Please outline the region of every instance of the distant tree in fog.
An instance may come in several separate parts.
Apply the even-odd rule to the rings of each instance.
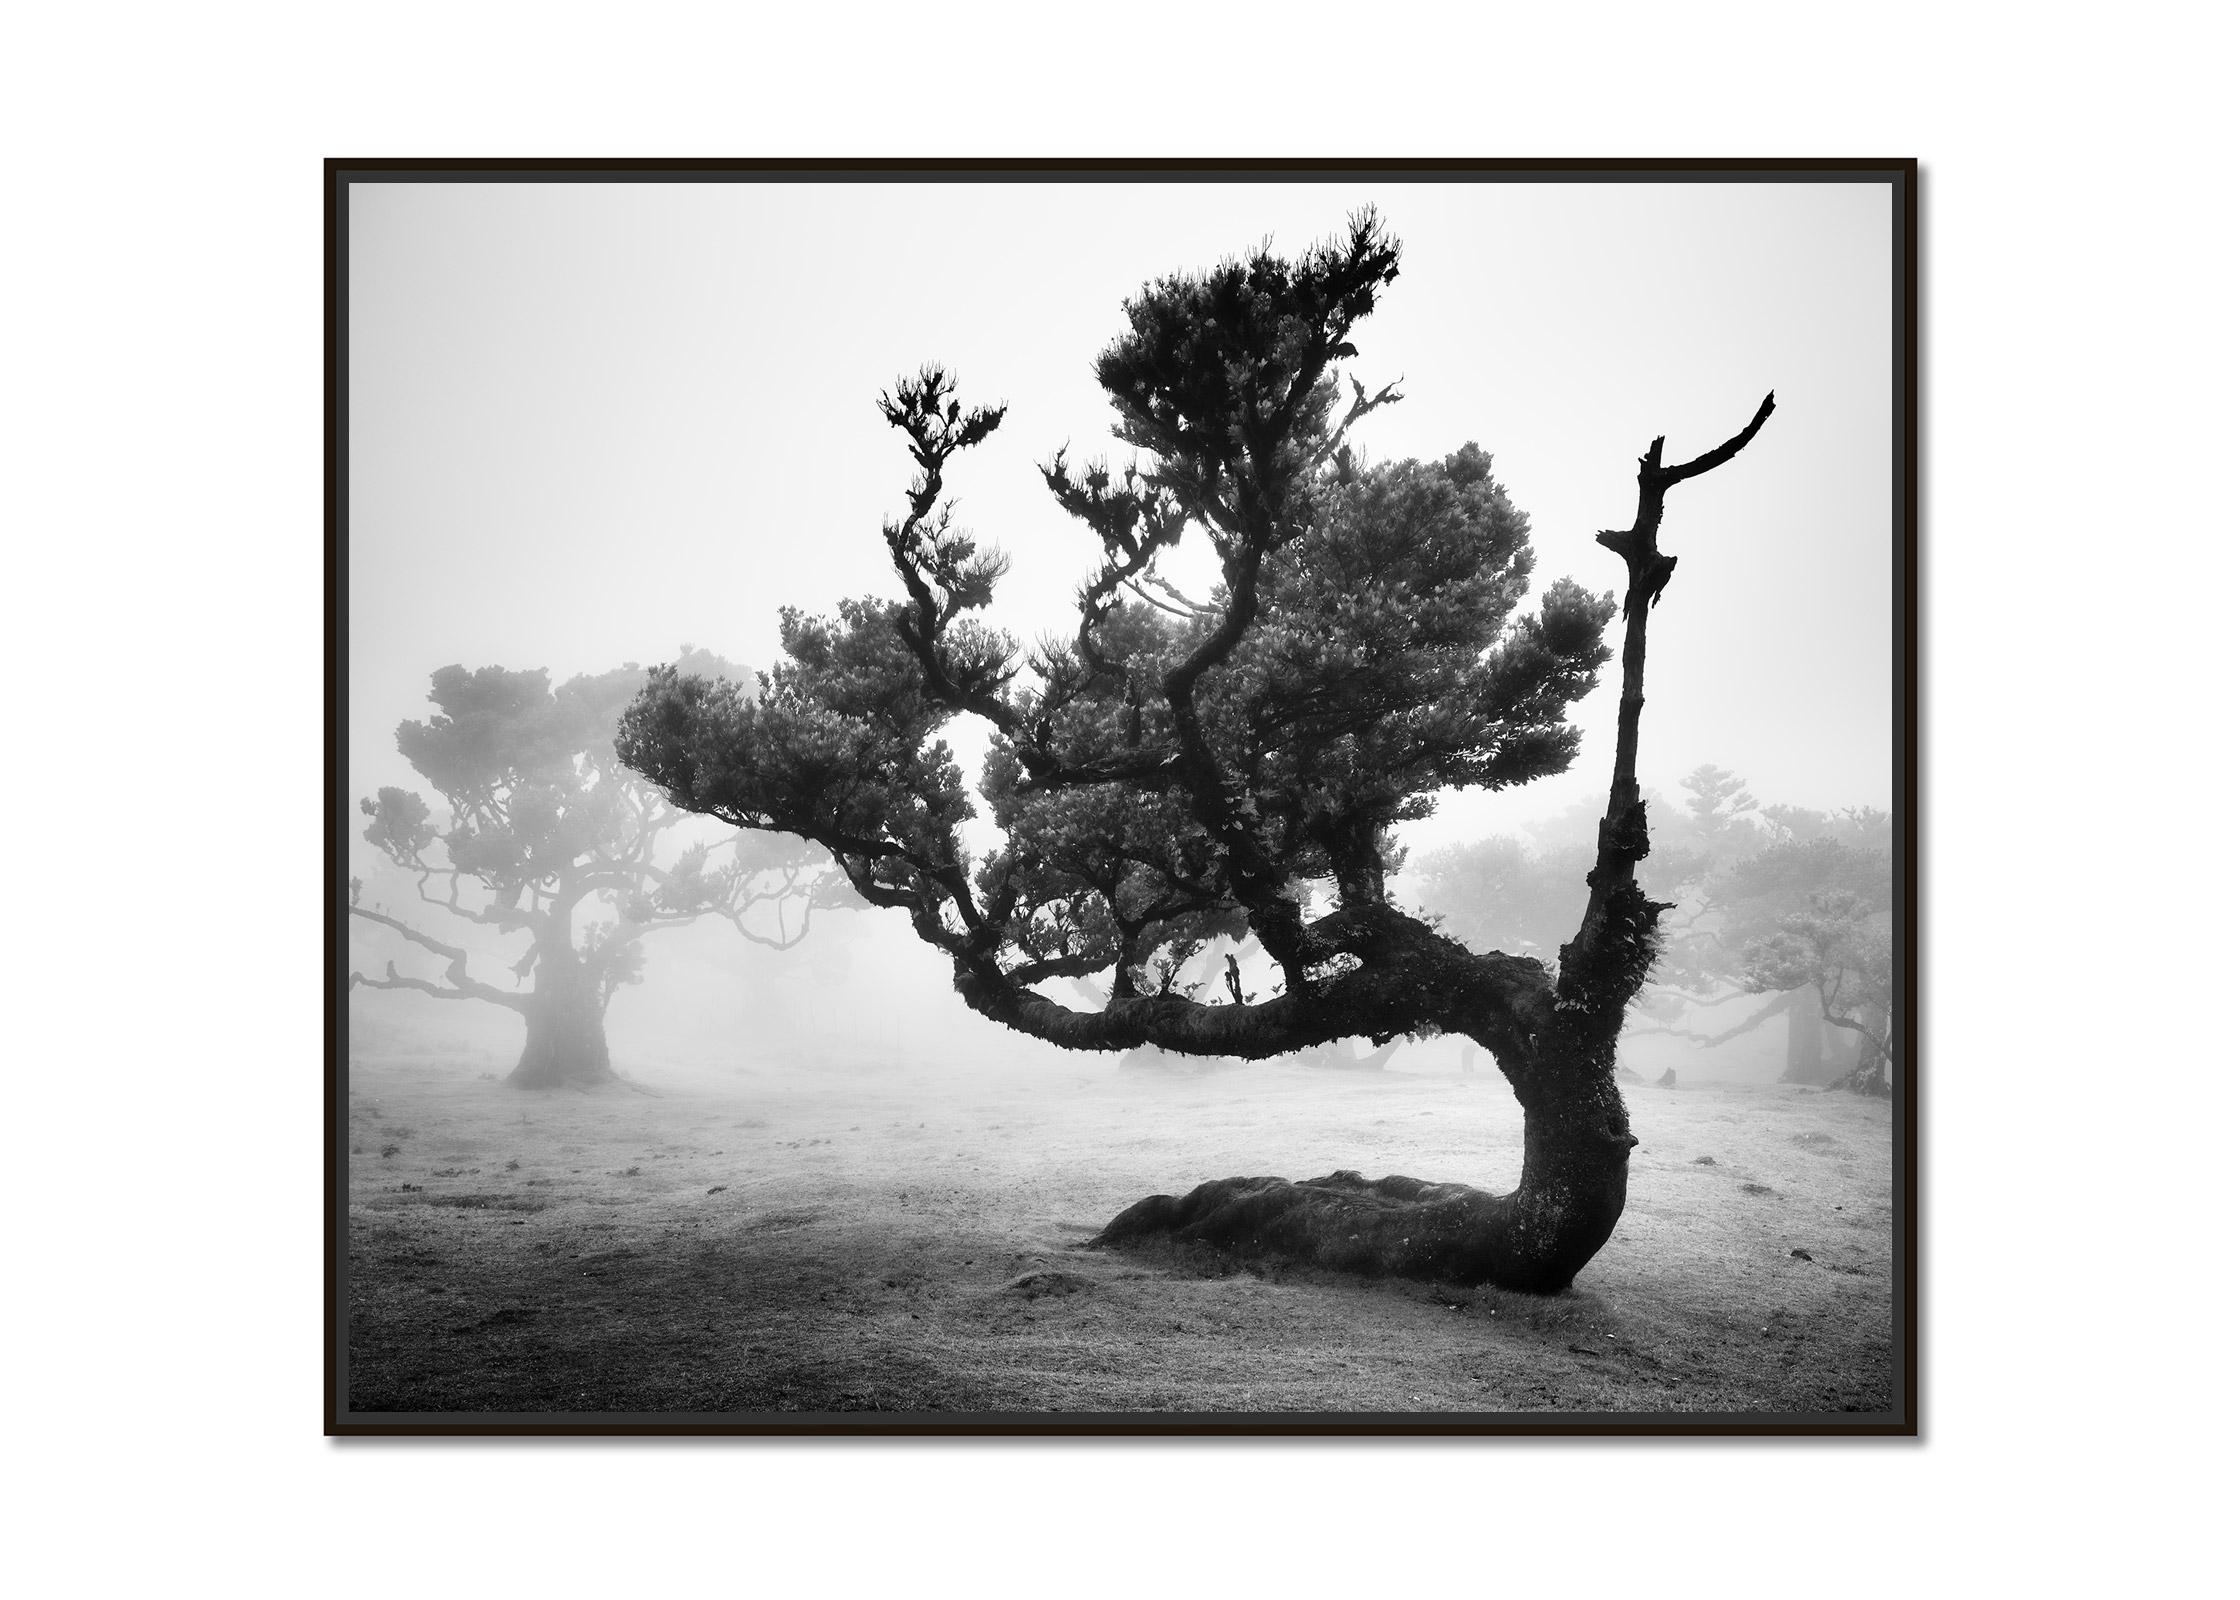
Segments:
[[[1859,1056],[1836,1086],[1873,1094],[1890,1093],[1894,1063],[1892,926],[1889,910],[1851,892],[1831,891],[1811,894],[1804,909],[1781,917],[1774,928],[1748,945],[1745,962],[1746,983],[1755,992],[1807,993],[1816,998],[1822,1020],[1860,1035]]]
[[[1707,762],[1693,769],[1680,783],[1685,793],[1685,826],[1691,846],[1715,862],[1749,852],[1757,843],[1754,813],[1760,809],[1756,798],[1750,793],[1743,778]]]
[[[1420,852],[1413,861],[1422,909],[1434,917],[1441,930],[1476,950],[1504,949],[1550,962],[1575,929],[1581,890],[1594,863],[1593,839],[1544,846],[1514,835],[1496,835],[1472,842]]]
[[[1819,1081],[1866,1093],[1889,1094],[1896,1061],[1892,965],[1893,869],[1891,816],[1880,809],[1859,807],[1830,813],[1777,805],[1766,809],[1768,842],[1758,852],[1736,863],[1715,886],[1716,900],[1724,920],[1723,966],[1747,993],[1774,993],[1789,1020],[1792,1047],[1784,1081]],[[1825,1068],[1818,1038],[1822,1023],[1856,1036],[1859,1046],[1853,1061]]]
[[[1417,852],[1409,865],[1423,910],[1434,915],[1441,930],[1478,950],[1503,949],[1555,962],[1563,944],[1576,929],[1581,892],[1595,864],[1599,812],[1584,804],[1522,835],[1503,834]],[[1684,822],[1655,793],[1644,791],[1643,800],[1654,849],[1636,868],[1641,887],[1654,898],[1675,904],[1708,866],[1708,856],[1692,847]]]
[[[1553,963],[1576,926],[1581,893],[1595,867],[1598,815],[1584,803],[1519,835],[1500,835],[1419,852],[1410,868],[1420,905],[1440,930],[1476,950],[1508,950]],[[1689,938],[1701,911],[1700,886],[1713,858],[1694,845],[1695,827],[1654,793],[1644,791],[1643,800],[1654,849],[1636,868],[1642,890],[1668,909],[1660,925],[1659,977],[1669,988],[1673,943]],[[1667,1008],[1680,1002],[1672,995],[1657,996],[1654,983],[1637,998],[1636,1019],[1653,1005]]]
[[[1366,463],[1347,444],[1350,429],[1398,395],[1338,385],[1351,334],[1398,272],[1398,247],[1367,213],[1339,238],[1290,261],[1261,252],[1146,286],[1095,367],[1135,465],[1073,464],[1062,450],[1043,469],[1049,491],[1102,547],[1069,632],[1028,650],[981,620],[1006,562],[952,522],[945,481],[960,456],[996,431],[1003,409],[965,407],[940,368],[900,382],[880,403],[917,468],[904,513],[884,529],[904,598],[843,601],[834,617],[784,615],[784,660],[754,685],[664,669],[624,717],[623,758],[692,811],[821,843],[871,904],[899,909],[949,961],[963,1002],[987,1017],[1061,1048],[1263,1058],[1359,1037],[1461,1032],[1492,1052],[1525,1108],[1524,1179],[1513,1195],[1404,1179],[1222,1180],[1130,1207],[1104,1238],[1166,1234],[1341,1267],[1550,1290],[1569,1284],[1621,1215],[1632,1136],[1613,1077],[1615,1041],[1657,950],[1659,905],[1636,879],[1650,840],[1635,768],[1648,617],[1677,565],[1656,543],[1668,490],[1735,457],[1774,409],[1770,394],[1744,429],[1698,458],[1667,466],[1660,438],[1640,460],[1634,524],[1598,537],[1627,569],[1617,759],[1578,918],[1554,968],[1524,955],[1475,952],[1389,902],[1394,825],[1426,815],[1444,787],[1504,788],[1568,768],[1580,739],[1566,719],[1610,657],[1602,635],[1620,602],[1559,580],[1526,606],[1533,563],[1527,525],[1474,443],[1438,460]],[[992,737],[980,787],[1005,844],[974,862],[959,833],[974,807],[939,729],[959,713],[985,722]],[[1249,990],[1234,966],[1206,993],[1173,982],[1177,957],[1235,918],[1275,973]],[[1198,596],[1158,565],[1186,536],[1208,540],[1223,578]],[[1110,974],[1104,1005],[1075,1011],[1042,986],[1091,973]]]
[[[726,918],[750,941],[781,949],[807,932],[811,907],[840,887],[799,844],[753,833],[667,852],[667,836],[688,817],[617,761],[612,738],[617,716],[646,678],[635,666],[550,687],[545,672],[451,666],[432,674],[433,718],[400,724],[397,748],[449,807],[440,819],[420,793],[387,786],[362,803],[366,839],[413,878],[421,908],[502,935],[528,936],[508,986],[475,977],[472,954],[370,904],[354,879],[349,912],[444,962],[437,978],[409,975],[391,961],[380,976],[353,972],[351,984],[504,1006],[525,1019],[525,1048],[508,1081],[525,1088],[587,1083],[612,1077],[604,1016],[616,990],[641,978],[645,935],[712,915]],[[687,652],[686,666],[721,671],[724,664],[705,652]]]
[[[1887,1092],[1892,1043],[1888,1035],[1888,934],[1892,894],[1891,817],[1866,806],[1830,812],[1752,802],[1720,814],[1690,804],[1701,870],[1686,887],[1681,911],[1642,1002],[1640,1028],[1679,1036],[1705,1047],[1723,1045],[1780,1019],[1787,1024],[1787,1057],[1781,1081]],[[1818,943],[1830,965],[1809,967],[1797,958],[1791,937],[1815,902],[1825,899],[1856,925],[1853,938]],[[1712,1032],[1693,1020],[1697,1010],[1769,992],[1774,998],[1737,1022]],[[1706,766],[1687,781],[1698,801],[1719,791],[1748,798],[1736,778]],[[1856,1034],[1866,1055],[1830,1064],[1822,1035],[1827,1025]],[[1843,965],[1844,954],[1860,955],[1866,967]],[[1770,953],[1776,944],[1789,955],[1776,960]]]

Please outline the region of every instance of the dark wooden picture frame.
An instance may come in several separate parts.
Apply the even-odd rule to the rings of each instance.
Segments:
[[[1913,159],[1280,161],[680,161],[335,159],[326,163],[326,1432],[331,1435],[1916,1435],[1920,1431],[1919,170]],[[747,1411],[626,1408],[623,1390],[590,1395],[579,1409],[493,1410],[485,1400],[453,1404],[440,1384],[427,1389],[441,1404],[352,1408],[353,1306],[362,1320],[371,1269],[364,1256],[368,1209],[367,1168],[384,1162],[379,1117],[353,1120],[350,1021],[355,854],[360,849],[366,786],[353,780],[353,640],[365,641],[388,625],[387,615],[353,614],[353,563],[372,560],[366,513],[353,504],[353,292],[351,197],[386,185],[810,186],[840,192],[869,185],[1270,186],[1335,185],[1380,189],[1471,185],[1637,186],[1643,194],[1679,193],[1684,186],[1786,185],[1887,193],[1888,303],[1854,308],[1864,324],[1888,329],[1887,545],[1891,1000],[1887,1009],[1889,1149],[1886,1231],[1873,1230],[1878,1253],[1885,1239],[1888,1253],[1862,1270],[1815,1260],[1805,1244],[1772,1253],[1761,1269],[1778,1281],[1778,1273],[1852,1272],[1861,1282],[1887,1271],[1888,1328],[1868,1327],[1865,1318],[1845,1337],[1886,1365],[1887,1382],[1860,1380],[1844,1392],[1879,1392],[1883,1403],[1858,1409],[1200,1409],[1186,1397],[1153,1410],[979,1410],[942,1402],[914,1408],[881,1401],[875,1392],[859,1408],[794,1409],[795,1401]],[[408,1318],[383,1299],[388,1337],[462,1340],[460,1361],[520,1359],[518,1344],[490,1337],[504,1329],[505,1306],[452,1313],[425,1299]],[[1568,1365],[1632,1360],[1626,1394],[1646,1394],[1646,1372],[1675,1360],[1601,1327],[1572,1326],[1554,1313],[1552,1343],[1536,1338],[1533,1349],[1548,1348],[1578,1359]],[[1719,454],[1721,438],[1748,443],[1766,416],[1765,409],[1737,436],[1748,414],[1729,416],[1709,403],[1671,422],[1673,456],[1695,459],[1667,474],[1676,477]],[[542,1225],[488,1197],[494,1179],[460,1193],[448,1217],[489,1235],[477,1249],[523,1249],[501,1237],[509,1226],[537,1236]],[[898,454],[865,460],[863,470],[897,506],[907,464]],[[1778,1363],[1781,1337],[1772,1321],[1730,1329],[1737,1348],[1762,1338],[1766,1361]],[[1464,1294],[1451,1301],[1415,1301],[1425,1322],[1485,1308]],[[892,353],[893,371],[905,371],[927,356],[941,355],[937,339]],[[1655,518],[1647,511],[1656,448],[1641,473],[1648,558],[1656,559]],[[1364,337],[1363,368],[1394,376]],[[1249,251],[1261,231],[1247,220],[1233,247]],[[1203,269],[1212,261],[1159,261],[1151,270]],[[1755,384],[1782,392],[1784,407],[1794,405],[1774,371]],[[1716,1157],[1658,1154],[1721,1171]],[[1232,958],[1228,990],[1241,1006],[1245,998]],[[1862,472],[1880,464],[1880,451],[1861,447]],[[1750,1305],[1778,1303],[1779,1294],[1751,1290]],[[834,537],[868,538],[852,521]],[[1685,604],[1687,566],[1671,596]],[[1644,239],[1644,253],[1683,247]],[[898,253],[927,246],[904,238],[895,242]],[[1287,236],[1275,242],[1279,251],[1308,242]],[[1309,1293],[1327,1280],[1309,1275],[1300,1282]],[[1602,499],[1631,499],[1623,483]],[[369,473],[362,458],[356,488],[364,491]],[[1083,367],[1094,352],[1085,346],[1072,354]],[[409,1183],[401,1167],[378,1175]],[[1600,1346],[1635,1349],[1630,1359]],[[741,601],[774,612],[776,602]],[[353,1255],[354,1219],[359,1225],[358,1256]],[[1100,308],[1116,328],[1115,306]],[[1558,530],[1541,523],[1543,542]],[[960,492],[969,513],[973,489]]]

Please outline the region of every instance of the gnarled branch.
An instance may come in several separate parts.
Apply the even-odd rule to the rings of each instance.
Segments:
[[[467,971],[468,953],[461,947],[445,944],[395,918],[362,905],[349,906],[349,914],[390,928],[416,944],[446,959],[447,965],[445,975],[452,987],[444,990],[423,980],[398,977],[391,962],[388,982],[369,979],[353,972],[353,980],[378,988],[417,988],[444,998],[474,998],[520,1010],[523,1004],[521,997],[476,980]]]
[[[1598,1011],[1607,1027],[1639,989],[1656,954],[1656,919],[1670,906],[1648,899],[1635,882],[1635,868],[1649,852],[1648,827],[1637,774],[1640,717],[1643,709],[1647,615],[1672,575],[1677,559],[1658,552],[1657,537],[1669,488],[1732,459],[1755,436],[1775,406],[1770,392],[1749,424],[1719,447],[1675,469],[1662,466],[1663,436],[1656,439],[1639,462],[1637,516],[1630,530],[1598,533],[1597,540],[1626,560],[1628,574],[1616,749],[1607,809],[1599,824],[1596,861],[1589,875],[1589,902],[1576,937],[1563,948],[1559,994],[1567,1008]]]

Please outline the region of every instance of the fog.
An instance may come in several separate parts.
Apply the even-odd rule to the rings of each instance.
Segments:
[[[606,1018],[618,1070],[643,1083],[723,1088],[727,1079],[798,1070],[842,1079],[927,1074],[937,1079],[989,1067],[1001,1076],[1060,1054],[970,1013],[954,996],[945,962],[931,959],[900,914],[864,910],[816,912],[807,937],[783,952],[749,944],[716,917],[649,936],[643,981],[617,991]],[[350,996],[353,1055],[452,1063],[503,1076],[522,1052],[522,1019],[499,1007],[360,989]],[[352,927],[353,964],[370,973],[393,959],[401,970],[436,977],[444,963],[413,952],[383,930],[360,924]],[[525,940],[464,933],[432,911],[418,925],[488,953],[476,970],[497,979],[525,947]],[[387,908],[411,914],[409,881]]]
[[[1852,808],[1892,809],[1892,332],[1888,190],[1851,184],[354,184],[348,192],[346,747],[349,850],[349,1404],[353,1413],[1435,1411],[1884,1413],[1892,1406],[1890,1102],[1806,1087],[1794,1045],[1815,1022],[1745,1031],[1751,974],[1675,939],[1618,1055],[1635,1140],[1614,1185],[1624,1217],[1558,1304],[1482,1264],[1406,1266],[1438,1207],[1492,1205],[1522,1169],[1523,1112],[1483,1050],[1459,1037],[1344,1042],[1268,1060],[1061,1052],[975,1015],[904,914],[774,888],[782,861],[723,875],[725,830],[691,817],[658,839],[656,862],[717,848],[658,892],[596,894],[574,911],[568,948],[450,916],[447,880],[409,869],[451,820],[399,747],[399,727],[443,710],[451,731],[412,735],[416,761],[457,774],[517,737],[586,753],[526,807],[470,798],[466,850],[540,850],[583,817],[647,828],[597,749],[639,668],[700,649],[751,672],[773,661],[779,611],[900,592],[881,537],[913,469],[873,402],[899,377],[940,362],[966,405],[1007,404],[1003,428],[945,474],[959,522],[1012,560],[987,619],[1023,642],[1063,631],[1097,551],[1044,490],[1039,462],[1115,455],[1091,365],[1145,281],[1270,245],[1292,254],[1373,203],[1405,251],[1349,370],[1405,394],[1349,437],[1365,459],[1439,458],[1476,441],[1533,527],[1536,589],[1568,575],[1599,594],[1623,579],[1594,533],[1633,521],[1636,459],[1660,435],[1680,462],[1736,434],[1770,388],[1780,408],[1740,461],[1674,496],[1661,541],[1680,563],[1653,623],[1639,767],[1668,859],[1731,864]],[[1539,886],[1526,953],[1551,956],[1612,765],[1618,672],[1572,710],[1584,742],[1571,771],[1503,794],[1452,794],[1404,832],[1395,900],[1492,931],[1502,891],[1422,865],[1485,842]],[[1341,1253],[1373,1233],[1407,1287],[1364,1293],[1082,1244],[1149,1195],[1264,1192],[1237,1174],[1288,1174]],[[1257,947],[1215,940],[1178,973],[1186,992],[1267,994],[1276,974]],[[1679,809],[1682,779],[1710,765],[1739,776],[1767,806],[1758,818]],[[1161,569],[1201,595],[1217,574],[1200,541]],[[1405,1172],[1442,1184],[1397,1208],[1371,1177]],[[1726,881],[1698,874],[1674,918],[1698,923]],[[987,739],[954,721],[945,734],[972,779]],[[1049,999],[1093,1009],[1102,982],[1044,982]],[[1800,900],[1760,889],[1757,926]],[[976,853],[999,842],[984,818],[962,830]]]
[[[1653,630],[1641,771],[1655,785],[1714,760],[1791,805],[1888,805],[1892,787],[1889,236],[1886,191],[1866,184],[1335,184],[355,184],[348,205],[348,793],[425,786],[395,752],[397,722],[425,715],[428,673],[448,663],[548,669],[553,680],[671,657],[688,641],[753,667],[773,658],[777,609],[896,589],[877,530],[898,504],[909,466],[871,402],[897,375],[938,359],[958,374],[965,399],[1008,402],[1006,425],[954,475],[960,519],[1013,557],[992,618],[1024,639],[1061,625],[1094,551],[1044,493],[1034,464],[1069,442],[1077,457],[1104,453],[1107,415],[1088,368],[1144,279],[1273,242],[1295,250],[1374,202],[1404,244],[1401,276],[1357,337],[1356,374],[1406,393],[1355,435],[1370,456],[1434,455],[1476,439],[1535,526],[1539,584],[1571,574],[1599,592],[1619,577],[1591,534],[1631,517],[1633,458],[1659,433],[1686,455],[1734,431],[1769,387],[1782,407],[1743,465],[1689,486],[1666,522],[1680,572]],[[794,951],[769,952],[712,923],[648,938],[644,980],[614,998],[609,1024],[618,1067],[645,1077],[780,1062],[832,1071],[1011,1069],[1050,1054],[967,1013],[899,913],[833,912]],[[1607,783],[1615,674],[1574,713],[1586,740],[1571,773],[1502,795],[1453,795],[1405,837],[1414,849],[1518,830],[1575,806]],[[361,1039],[423,1052],[454,1041],[503,1067],[520,1021],[491,1007],[359,990],[350,1010]],[[353,927],[354,953],[425,974],[442,965],[378,929]],[[399,907],[412,887],[355,844],[350,868]],[[1393,1067],[1460,1072],[1459,1049],[1444,1042],[1407,1049]],[[1749,1040],[1693,1069],[1748,1076],[1766,1068]],[[948,731],[970,775],[985,740],[963,721]]]

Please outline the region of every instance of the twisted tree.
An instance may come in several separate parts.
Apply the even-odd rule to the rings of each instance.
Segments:
[[[918,935],[949,958],[963,1002],[987,1017],[1062,1048],[1267,1057],[1348,1039],[1459,1031],[1493,1054],[1525,1109],[1524,1174],[1512,1194],[1403,1178],[1221,1179],[1129,1207],[1099,1237],[1108,1244],[1159,1235],[1341,1268],[1550,1290],[1565,1286],[1607,1238],[1623,1207],[1631,1133],[1611,1069],[1626,1007],[1654,960],[1659,909],[1634,879],[1650,845],[1635,773],[1648,615],[1675,567],[1656,541],[1668,491],[1739,453],[1773,408],[1706,455],[1667,466],[1660,438],[1641,460],[1634,525],[1598,537],[1627,567],[1617,758],[1582,917],[1555,970],[1524,956],[1474,951],[1388,903],[1394,825],[1424,815],[1445,786],[1506,787],[1566,768],[1580,740],[1565,718],[1610,657],[1601,636],[1618,603],[1560,580],[1524,609],[1532,563],[1526,524],[1473,444],[1439,461],[1363,464],[1345,442],[1357,422],[1400,396],[1353,381],[1344,405],[1335,368],[1398,266],[1398,246],[1367,212],[1339,238],[1289,261],[1261,253],[1146,286],[1095,366],[1133,465],[1047,463],[1049,491],[1101,544],[1071,635],[1026,652],[980,619],[1005,562],[953,523],[944,483],[955,458],[995,431],[1003,410],[963,407],[948,373],[929,367],[880,399],[918,467],[903,514],[884,529],[904,598],[846,601],[832,620],[785,614],[782,662],[753,685],[658,669],[622,720],[621,755],[687,809],[822,844],[865,900],[906,911]],[[1240,923],[1275,970],[1270,992],[1179,993],[1177,953]],[[1006,842],[974,864],[959,834],[971,803],[938,729],[962,713],[992,730],[980,789]],[[1159,559],[1191,535],[1209,540],[1222,580],[1201,600],[1160,572]],[[1078,1011],[1043,990],[1048,980],[1109,972],[1106,1003]]]
[[[353,880],[348,912],[443,960],[436,978],[401,972],[393,960],[378,977],[352,972],[351,986],[415,991],[447,1001],[478,1001],[515,1011],[524,1019],[526,1044],[508,1082],[523,1087],[582,1085],[613,1077],[604,1019],[615,992],[642,977],[644,936],[710,915],[724,916],[751,942],[784,949],[806,934],[812,905],[829,895],[829,876],[798,843],[750,833],[670,852],[665,839],[687,816],[617,763],[612,741],[616,717],[642,679],[636,666],[549,687],[546,672],[448,666],[431,675],[436,716],[398,726],[398,749],[450,806],[449,824],[439,829],[428,802],[417,792],[386,786],[360,806],[370,821],[362,836],[412,877],[421,904],[496,934],[529,936],[508,988],[474,976],[469,948],[434,937],[365,898],[360,880]],[[702,652],[694,664],[720,666]]]

